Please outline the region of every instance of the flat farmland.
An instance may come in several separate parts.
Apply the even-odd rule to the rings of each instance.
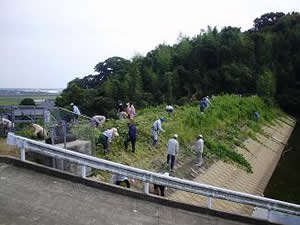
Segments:
[[[21,99],[28,98],[33,98],[35,100],[55,99],[58,96],[56,95],[27,95],[29,96],[21,95],[23,96],[17,95],[19,96],[0,96],[0,105],[19,105],[19,103],[23,100]]]

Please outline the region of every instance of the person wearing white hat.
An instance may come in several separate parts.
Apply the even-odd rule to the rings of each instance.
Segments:
[[[157,149],[158,145],[158,140],[159,132],[164,132],[166,131],[162,128],[162,124],[166,119],[164,117],[160,117],[159,119],[155,121],[151,129],[151,133],[153,134],[153,144]]]
[[[119,136],[117,129],[118,128],[112,128],[110,129],[105,131],[100,134],[99,139],[99,143],[102,144],[105,154],[107,152],[109,148],[109,144],[115,136]]]
[[[169,166],[169,171],[173,172],[174,171],[174,167],[176,158],[176,156],[179,152],[179,144],[177,140],[178,136],[177,134],[173,134],[175,135],[168,141],[167,150],[167,163]]]
[[[195,151],[196,151],[197,159],[197,163],[196,165],[200,167],[203,164],[203,160],[202,156],[204,147],[204,142],[203,137],[200,133],[200,135],[198,135],[197,140],[194,145]]]
[[[79,109],[73,102],[70,104],[73,108],[74,118],[74,122],[76,122],[81,114]]]

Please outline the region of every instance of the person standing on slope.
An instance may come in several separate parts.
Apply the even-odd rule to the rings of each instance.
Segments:
[[[170,172],[174,172],[174,168],[175,164],[176,156],[179,152],[179,144],[177,140],[178,136],[177,134],[174,134],[173,138],[172,138],[168,141],[167,150],[168,155],[167,156],[167,163],[169,166],[169,170]]]
[[[162,124],[165,120],[165,118],[164,117],[160,117],[159,119],[155,121],[151,129],[153,136],[153,144],[157,149],[158,145],[158,139],[159,133],[160,131],[162,132],[166,132],[164,131],[166,130],[162,129]]]
[[[78,119],[81,114],[78,107],[72,102],[70,105],[73,107],[74,118],[74,122],[77,122]]]
[[[197,138],[197,140],[194,145],[195,151],[196,151],[197,159],[197,163],[196,165],[200,167],[203,163],[203,159],[202,156],[204,147],[204,143],[203,136],[200,134]]]

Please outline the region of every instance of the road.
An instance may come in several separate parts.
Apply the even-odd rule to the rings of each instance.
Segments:
[[[204,209],[203,213],[189,211],[181,208],[172,206],[173,203],[165,204],[158,203],[165,200],[154,197],[138,198],[126,193],[132,191],[123,190],[123,194],[112,192],[113,190],[120,189],[113,186],[105,186],[111,187],[111,191],[93,187],[42,173],[34,170],[13,165],[0,161],[0,225],[13,225],[17,224],[30,225],[55,225],[53,224],[65,225],[90,224],[88,225],[100,224],[104,225],[111,224],[129,225],[130,224],[163,224],[167,225],[171,224],[224,225],[253,224],[270,224],[264,221],[249,219],[245,217],[233,216],[212,211]],[[152,198],[157,200],[150,201],[146,198]],[[232,218],[238,219],[233,222]]]

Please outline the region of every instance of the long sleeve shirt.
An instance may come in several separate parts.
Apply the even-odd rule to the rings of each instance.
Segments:
[[[104,135],[107,137],[109,142],[111,142],[113,137],[113,132],[110,128],[110,130],[107,130],[102,133]]]
[[[79,110],[77,106],[75,104],[73,107],[73,113],[78,114],[76,115],[81,115]]]
[[[194,147],[197,153],[198,152],[203,152],[204,144],[204,143],[203,139],[199,139],[195,142]]]
[[[136,126],[132,124],[129,126],[128,134],[131,140],[132,139],[136,139]]]
[[[178,141],[174,138],[171,138],[168,142],[167,150],[169,155],[173,155],[175,156],[178,152],[179,154],[179,145]]]
[[[161,120],[159,119],[155,121],[153,125],[154,132],[155,130],[156,132],[159,131],[165,132],[162,128],[161,124]]]

